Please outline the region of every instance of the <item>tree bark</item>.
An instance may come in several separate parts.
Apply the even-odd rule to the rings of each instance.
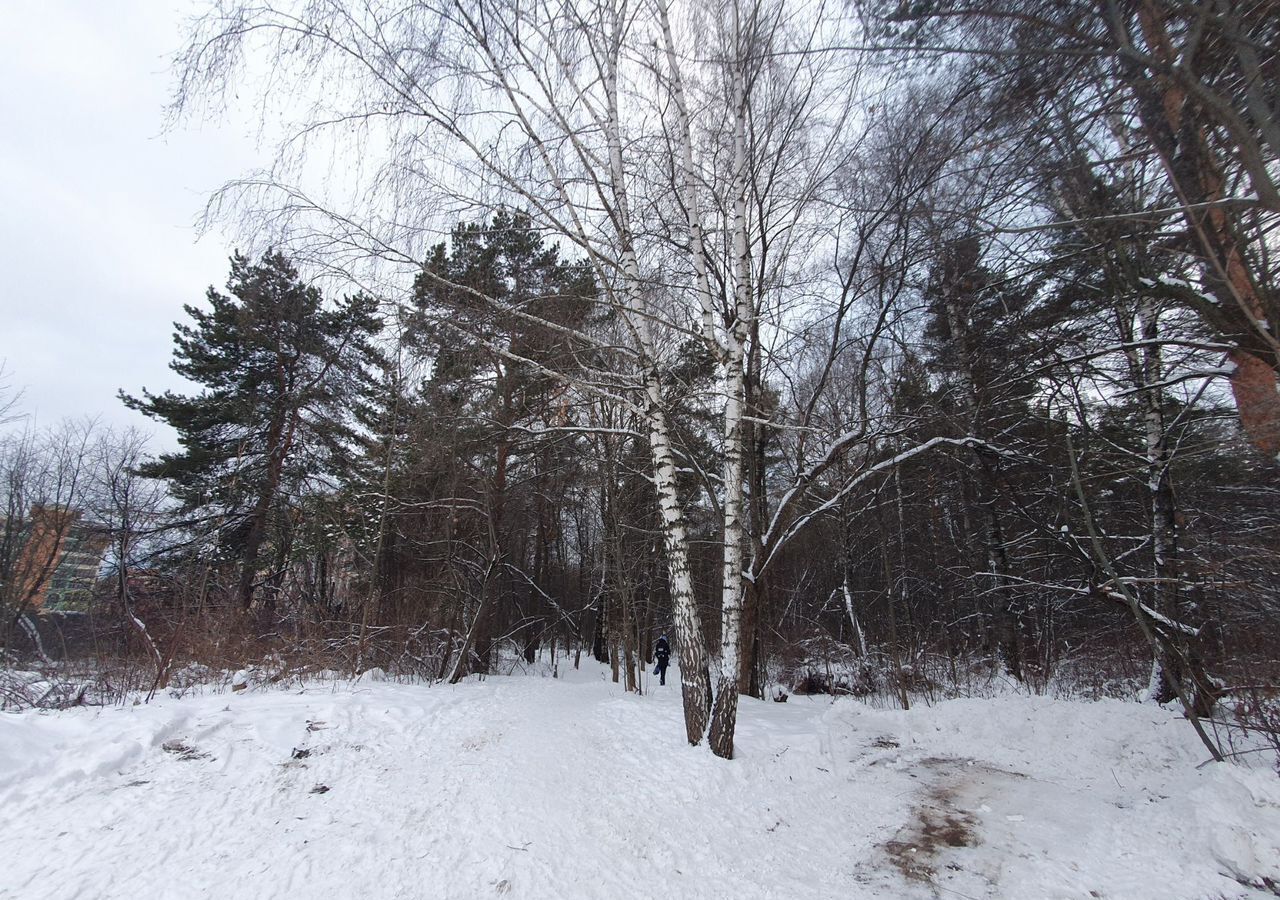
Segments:
[[[1243,428],[1251,443],[1271,460],[1280,459],[1280,340],[1276,332],[1279,310],[1275,299],[1250,267],[1237,233],[1239,212],[1222,205],[1227,181],[1222,164],[1209,145],[1204,114],[1188,101],[1187,88],[1174,74],[1181,64],[1168,28],[1167,13],[1151,0],[1142,0],[1138,7],[1138,25],[1151,54],[1167,71],[1150,74],[1131,61],[1124,66],[1129,87],[1136,97],[1138,115],[1183,206],[1190,239],[1202,249],[1201,265],[1204,283],[1215,302],[1198,304],[1198,312],[1222,335],[1238,345],[1228,355],[1234,368],[1229,381]],[[1120,41],[1130,40],[1122,24],[1113,18],[1113,30]]]
[[[709,735],[712,752],[723,758],[732,758],[739,689],[739,663],[741,651],[741,614],[744,591],[745,441],[744,419],[746,395],[745,360],[752,315],[749,248],[747,237],[747,102],[743,73],[735,66],[732,77],[735,106],[734,139],[734,205],[733,238],[734,264],[733,293],[734,307],[722,362],[722,382],[724,394],[723,429],[723,503],[722,629],[720,668]]]

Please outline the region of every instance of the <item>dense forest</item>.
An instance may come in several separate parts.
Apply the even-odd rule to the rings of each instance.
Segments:
[[[655,639],[668,633],[676,656],[688,740],[731,758],[740,695],[784,699],[788,692],[851,693],[901,705],[1005,688],[1176,704],[1219,759],[1241,727],[1279,738],[1280,508],[1280,3],[1056,0],[817,3],[764,0],[670,5],[668,0],[325,2],[221,3],[195,20],[175,66],[174,122],[234,115],[248,96],[277,155],[273,166],[225,185],[205,213],[244,235],[224,287],[193,292],[175,330],[171,367],[190,387],[158,393],[122,384],[121,401],[177,435],[165,448],[90,424],[30,429],[12,405],[0,436],[0,602],[6,656],[121,660],[107,675],[118,689],[157,690],[192,667],[367,670],[448,683],[549,660],[554,670],[595,655],[627,690],[645,691]],[[71,613],[42,598],[72,526],[95,532],[105,563],[88,601]]]

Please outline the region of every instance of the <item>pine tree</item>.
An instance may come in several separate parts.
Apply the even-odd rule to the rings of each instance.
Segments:
[[[929,316],[924,336],[930,342],[934,365],[943,373],[946,405],[959,433],[985,440],[1009,441],[1029,420],[1029,406],[1036,382],[1027,375],[1035,359],[1037,287],[983,265],[983,245],[977,237],[966,236],[946,244],[931,271],[925,294]],[[999,458],[975,450],[969,506],[985,552],[985,569],[990,575],[995,647],[1004,673],[1020,681],[1023,677],[1022,627],[1013,587],[1008,531],[998,504]]]
[[[583,326],[593,307],[594,282],[587,266],[562,260],[558,246],[547,244],[523,214],[499,212],[486,224],[463,224],[454,229],[450,246],[435,246],[415,284],[414,301],[419,314],[416,336],[424,353],[432,359],[432,375],[425,385],[424,410],[437,436],[446,437],[456,461],[464,459],[477,505],[487,518],[475,546],[483,546],[475,620],[455,676],[487,669],[498,629],[518,592],[530,610],[539,603],[551,539],[558,528],[547,509],[546,499],[556,472],[566,473],[568,443],[552,450],[528,431],[567,424],[572,400],[563,380],[548,373],[572,374],[585,347],[572,334]],[[529,647],[537,647],[539,616],[528,615],[525,639]],[[524,574],[519,579],[509,577],[514,566]]]
[[[240,560],[238,599],[246,609],[253,601],[263,549],[274,531],[288,527],[280,507],[286,492],[298,492],[328,471],[345,435],[343,405],[365,364],[377,355],[371,340],[380,328],[374,299],[359,294],[328,305],[317,287],[306,285],[285,255],[270,250],[256,263],[238,252],[233,258],[225,295],[210,287],[206,295],[209,309],[184,305],[191,323],[175,323],[173,370],[202,388],[197,394],[119,394],[126,405],[170,426],[178,433],[180,450],[155,457],[140,469],[145,476],[167,479],[184,512],[215,525],[224,548]],[[277,542],[278,557],[285,545]]]

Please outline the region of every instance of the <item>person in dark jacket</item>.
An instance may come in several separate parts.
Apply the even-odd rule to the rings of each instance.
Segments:
[[[670,656],[670,645],[667,637],[664,633],[659,638],[655,645],[654,652],[656,663],[654,674],[660,675],[660,684],[665,686],[665,678]]]

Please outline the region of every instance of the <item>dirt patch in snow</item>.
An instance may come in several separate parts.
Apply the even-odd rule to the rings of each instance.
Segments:
[[[166,752],[174,755],[181,760],[200,760],[211,759],[211,754],[205,752],[178,739],[163,742],[162,749]]]
[[[909,880],[934,884],[939,880],[939,865],[956,872],[961,868],[957,862],[945,859],[958,849],[974,847],[982,843],[978,819],[959,802],[967,787],[978,777],[1024,778],[1022,774],[994,768],[972,759],[925,757],[917,763],[928,785],[912,809],[911,817],[892,839],[882,843],[881,848],[895,867]]]

